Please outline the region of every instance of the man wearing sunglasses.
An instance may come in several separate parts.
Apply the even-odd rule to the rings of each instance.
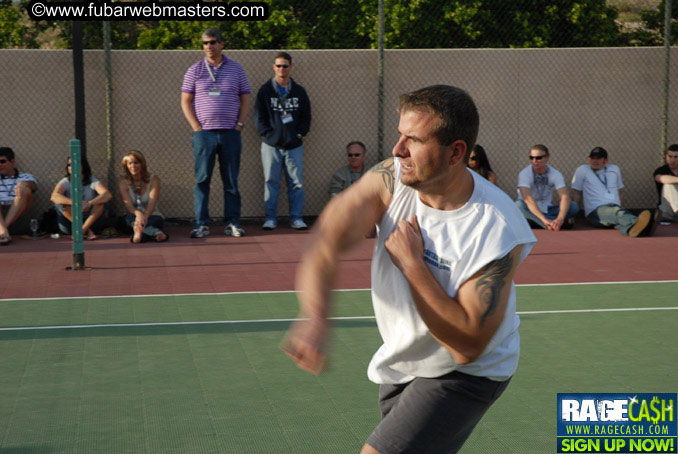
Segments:
[[[351,141],[346,148],[348,161],[348,165],[343,167],[334,173],[330,182],[329,193],[332,198],[342,191],[347,188],[361,177],[365,172],[365,168],[364,164],[366,148],[362,142],[358,141]]]
[[[530,150],[529,158],[531,163],[518,174],[518,199],[516,203],[532,227],[537,227],[554,231],[571,228],[574,223],[574,217],[579,209],[577,204],[571,201],[563,176],[560,172],[548,164],[550,156],[548,148],[544,145],[540,144],[533,146]],[[552,205],[554,189],[557,195],[558,205]]]
[[[37,180],[32,174],[20,172],[15,166],[15,156],[13,150],[8,147],[0,147],[0,246],[8,245],[11,241],[10,233],[15,234],[28,232],[27,218],[26,214],[30,211],[33,203],[33,194],[37,188]]]
[[[620,169],[617,165],[609,164],[607,151],[601,147],[594,147],[588,156],[589,164],[580,166],[575,172],[572,182],[573,196],[574,201],[578,203],[583,199],[585,212],[587,220],[595,227],[605,228],[614,227],[622,234],[632,237],[652,236],[661,216],[658,210],[654,214],[649,210],[643,210],[637,217],[623,207],[623,197],[621,190],[624,186],[622,181]]]
[[[303,137],[309,133],[311,118],[311,104],[305,89],[290,77],[292,66],[292,58],[287,52],[280,52],[275,56],[273,65],[274,77],[266,81],[258,91],[255,106],[255,121],[258,135],[262,137],[261,153],[265,184],[265,221],[262,227],[266,230],[274,230],[278,225],[277,208],[281,177],[284,170],[288,194],[290,223],[292,229],[303,230],[308,228],[302,218],[305,193],[303,183]]]
[[[208,223],[210,218],[208,208],[211,176],[218,157],[224,193],[224,219],[226,226],[224,233],[229,236],[240,237],[246,234],[239,224],[241,209],[241,199],[238,187],[238,179],[242,146],[241,134],[249,107],[250,87],[244,70],[240,64],[227,58],[222,54],[225,44],[220,30],[215,28],[205,30],[201,38],[205,58],[191,66],[185,74],[181,90],[181,104],[184,115],[193,131],[192,138],[196,184],[194,191],[195,227],[190,233],[191,238],[201,238],[209,235]]]

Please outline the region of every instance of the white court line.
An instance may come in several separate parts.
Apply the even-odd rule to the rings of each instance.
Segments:
[[[295,293],[295,290],[281,290],[279,291],[254,291],[232,292],[194,293],[168,294],[119,295],[91,296],[67,297],[26,298],[8,298],[0,299],[0,302],[15,301],[19,302],[24,301],[39,301],[72,300],[104,299],[121,298],[136,298],[186,296],[219,296],[238,295],[261,294],[286,294]],[[567,286],[596,285],[655,284],[678,283],[678,280],[658,280],[656,281],[628,281],[586,282],[562,283],[524,284],[516,284],[516,287],[534,287]],[[334,292],[370,291],[370,287],[360,289],[335,289]]]
[[[239,324],[266,323],[293,322],[305,319],[289,318],[283,319],[236,320],[206,321],[180,322],[153,322],[141,323],[107,324],[73,325],[41,326],[27,327],[0,327],[0,331],[52,330],[59,329],[111,328],[130,327],[182,326],[199,325],[216,325]],[[617,312],[678,310],[678,307],[656,307],[654,308],[620,308],[598,309],[562,310],[540,311],[526,311],[518,312],[519,315],[528,315],[574,313]],[[330,317],[329,320],[374,320],[375,316],[347,316],[345,317]]]

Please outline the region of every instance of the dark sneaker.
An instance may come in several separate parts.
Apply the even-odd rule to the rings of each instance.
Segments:
[[[206,226],[201,226],[197,228],[195,228],[190,232],[189,236],[192,238],[201,238],[209,236],[210,232],[208,227]]]
[[[637,222],[632,226],[628,233],[630,237],[637,237],[651,224],[652,218],[652,212],[649,210],[643,210],[638,216]]]
[[[653,235],[657,227],[662,219],[662,215],[661,210],[655,209],[652,214],[652,220],[643,232],[639,235],[644,237],[648,236],[648,237]]]
[[[224,234],[228,236],[239,237],[245,236],[245,232],[244,229],[237,224],[232,222],[229,222],[225,227]]]

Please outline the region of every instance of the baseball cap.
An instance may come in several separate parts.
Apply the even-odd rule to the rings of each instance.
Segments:
[[[608,156],[607,152],[604,148],[600,147],[596,147],[591,150],[591,151],[589,155],[590,158],[594,158],[596,159],[601,158],[605,158],[605,160]]]

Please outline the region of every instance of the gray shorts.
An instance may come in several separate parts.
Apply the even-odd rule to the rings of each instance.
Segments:
[[[382,414],[382,420],[366,442],[382,454],[410,453],[445,454],[457,453],[483,415],[506,388],[510,380],[500,382],[455,371],[449,374],[435,378],[417,378],[411,382],[400,385],[380,385],[379,403]]]

